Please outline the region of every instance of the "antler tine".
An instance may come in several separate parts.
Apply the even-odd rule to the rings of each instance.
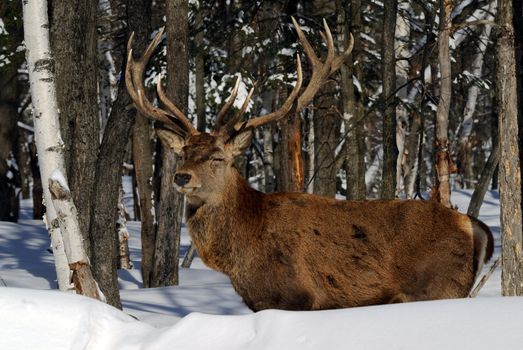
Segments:
[[[329,63],[332,62],[335,56],[335,52],[334,43],[333,39],[332,34],[325,18],[324,17],[323,22],[323,23],[325,31],[325,37],[328,51],[327,53],[327,57],[325,63]]]
[[[245,113],[247,109],[253,93],[254,91],[254,87],[252,87],[249,92],[242,105],[241,108],[234,116],[230,121],[229,120],[223,129],[227,130],[233,127],[239,122],[241,118]]]
[[[154,51],[160,42],[165,28],[161,28],[153,39],[149,44],[140,58],[135,60],[133,56],[132,43],[134,39],[134,33],[132,33],[127,44],[128,54],[128,59],[125,74],[126,86],[130,96],[138,110],[151,119],[160,121],[168,128],[174,132],[184,136],[189,132],[195,132],[196,129],[189,127],[186,122],[188,120],[183,113],[173,115],[166,111],[153,105],[146,97],[144,92],[145,90],[143,80],[145,68]],[[182,123],[183,128],[172,120],[171,117]]]
[[[335,58],[332,64],[331,71],[332,72],[333,72],[340,68],[351,53],[354,45],[354,38],[352,34],[353,33],[349,33],[349,42],[347,46],[347,49],[340,55]]]
[[[312,65],[312,74],[309,83],[301,95],[298,100],[297,109],[299,110],[307,105],[312,99],[319,89],[331,74],[338,70],[352,50],[353,43],[353,39],[351,34],[351,41],[348,48],[341,54],[335,54],[334,41],[330,29],[325,19],[323,21],[325,32],[321,34],[327,46],[328,51],[326,59],[322,62],[319,59],[300,27],[294,18],[292,19],[305,53]]]
[[[297,79],[294,87],[291,93],[280,109],[276,111],[263,116],[260,116],[254,119],[249,120],[244,127],[245,129],[249,128],[253,129],[263,125],[271,122],[276,121],[284,117],[291,109],[297,97],[301,87],[303,78],[302,75],[301,60],[299,55],[297,55]],[[235,127],[237,130],[245,123],[237,123]]]
[[[290,16],[300,41],[302,44],[304,50],[310,62],[313,66],[319,63],[320,63],[318,58],[315,53],[310,43],[303,32],[300,26],[297,22],[295,18],[292,16]]]
[[[187,117],[172,101],[168,99],[162,86],[162,78],[160,74],[157,83],[157,92],[159,97],[161,101],[177,119],[177,120],[181,122],[188,131],[193,134],[197,132],[196,128],[195,128],[191,122]]]
[[[239,88],[240,80],[240,76],[238,76],[233,89],[229,98],[220,110],[216,118],[215,129],[215,131],[219,131],[221,129],[225,115],[235,101],[237,93]]]

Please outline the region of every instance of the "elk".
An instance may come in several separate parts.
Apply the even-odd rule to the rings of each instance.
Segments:
[[[139,60],[133,57],[131,36],[128,45],[128,63],[125,74],[127,89],[138,110],[161,126],[156,129],[158,135],[183,161],[175,173],[175,187],[186,196],[186,221],[198,254],[206,265],[229,276],[233,286],[249,308],[255,311],[272,308],[290,310],[314,310],[411,301],[466,297],[482,265],[490,259],[493,249],[493,235],[484,223],[433,201],[409,200],[382,200],[352,201],[338,200],[305,193],[264,193],[254,190],[233,166],[233,162],[251,143],[253,129],[278,120],[292,112],[305,107],[326,79],[341,66],[352,48],[352,36],[346,50],[341,53],[335,53],[332,35],[325,21],[324,39],[328,50],[325,60],[319,59],[299,26],[293,18],[298,36],[312,68],[311,80],[301,95],[302,75],[300,56],[296,56],[297,81],[286,101],[274,112],[244,121],[243,117],[253,90],[249,94],[239,111],[227,119],[226,115],[237,95],[239,79],[229,98],[217,115],[214,130],[210,132],[198,132],[187,117],[167,98],[160,80],[157,84],[157,94],[164,108],[154,106],[145,96],[143,78],[145,67],[162,36],[161,29]]]

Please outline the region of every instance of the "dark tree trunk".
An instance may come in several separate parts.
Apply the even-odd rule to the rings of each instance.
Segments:
[[[296,113],[291,113],[280,121],[281,133],[281,144],[279,149],[280,153],[280,174],[278,190],[288,192],[300,192],[304,191],[304,164],[302,150],[302,127],[301,114],[299,111]],[[295,15],[297,11],[297,2],[293,1],[288,1],[284,13]],[[281,92],[278,101],[279,105],[284,102],[287,95],[287,92]],[[284,38],[283,42],[295,41],[294,35],[292,38]],[[284,34],[288,34],[286,31]]]
[[[33,199],[33,219],[41,220],[45,213],[45,207],[43,203],[43,191],[40,172],[39,168],[38,161],[36,146],[34,139],[29,146],[31,159],[30,160],[30,165],[33,181],[32,197]]]
[[[0,74],[0,173],[0,221],[9,221],[16,222],[18,217],[18,208],[17,203],[18,199],[16,195],[13,169],[8,166],[8,161],[14,154],[14,146],[17,134],[17,128],[16,126],[18,114],[17,110],[18,104],[18,78],[16,65],[12,64],[8,69]]]
[[[132,103],[121,79],[117,99],[111,111],[100,148],[96,171],[95,185],[93,191],[93,209],[91,213],[91,219],[90,240],[91,238],[93,272],[108,303],[121,309],[121,305],[118,288],[116,269],[117,252],[116,221],[118,200],[122,171],[122,164],[134,121],[135,111],[127,107]],[[148,30],[149,26],[151,4],[150,0],[128,0],[127,7],[128,32],[135,32],[134,52],[140,55],[145,48],[150,34]],[[122,49],[126,46],[121,44]]]
[[[19,129],[18,136],[16,142],[16,158],[18,163],[20,176],[21,198],[24,199],[30,199],[30,186],[31,178],[30,157],[31,159],[30,150],[30,146],[27,134],[28,133]]]
[[[200,0],[200,9],[196,12],[195,17],[196,28],[197,32],[195,36],[196,54],[195,60],[196,100],[197,130],[204,133],[206,127],[205,108],[205,68],[204,35],[203,20],[202,1]]]
[[[133,130],[133,160],[136,180],[139,196],[139,208],[141,223],[141,238],[142,256],[141,269],[143,285],[146,288],[151,286],[151,280],[153,268],[156,232],[154,210],[153,182],[152,184],[154,166],[153,159],[153,146],[151,140],[151,134],[152,130],[149,120],[137,112],[135,124]]]
[[[398,153],[396,142],[396,103],[395,99],[396,81],[396,75],[395,70],[396,64],[394,46],[397,9],[397,0],[384,1],[384,15],[382,41],[382,49],[383,65],[382,69],[383,83],[382,103],[383,107],[383,166],[382,177],[381,198],[395,198],[396,194],[396,168]]]
[[[517,86],[518,106],[518,117],[521,125],[523,122],[523,53],[523,2],[520,0],[513,0],[513,22],[515,39],[516,71]],[[523,130],[520,130],[520,140],[522,140],[523,134]],[[523,162],[523,155],[522,160]]]
[[[521,14],[514,14],[511,0],[502,0],[498,1],[497,29],[498,33],[496,51],[496,77],[497,99],[499,107],[500,161],[499,173],[500,187],[501,221],[502,239],[502,295],[523,295],[523,257],[522,246],[523,242],[522,209],[521,164],[521,145],[520,141],[521,117],[518,113],[518,98],[517,93],[515,37],[513,22],[513,15],[520,16]]]
[[[281,127],[280,167],[279,191],[286,192],[302,192],[304,189],[304,171],[302,149],[301,124],[301,118],[299,113],[292,113],[280,123]]]
[[[65,146],[66,171],[74,202],[77,206],[80,229],[85,243],[87,254],[91,254],[88,236],[89,220],[91,215],[92,201],[92,191],[95,179],[95,172],[99,141],[99,120],[97,96],[97,26],[96,19],[98,2],[89,0],[52,0],[51,29],[51,45],[56,62],[56,94],[60,113],[61,133]]]
[[[152,285],[157,286],[177,285],[179,281],[178,273],[179,265],[180,236],[183,208],[183,196],[174,189],[174,176],[177,166],[178,158],[170,148],[163,146],[162,155],[162,175],[160,195],[160,206],[158,214],[158,228],[156,239],[155,256]],[[167,33],[167,69],[168,73],[167,88],[167,95],[186,115],[188,110],[189,65],[188,52],[188,0],[166,0]]]
[[[316,99],[317,107],[314,112],[314,151],[315,155],[314,172],[314,193],[325,196],[334,197],[336,193],[336,175],[337,171],[335,159],[335,152],[337,145],[340,123],[340,119],[336,114],[336,109],[332,108],[338,104],[335,98],[336,88],[335,80],[331,80],[324,85],[319,93],[321,96]]]
[[[478,217],[483,200],[486,193],[488,189],[489,184],[492,179],[499,162],[499,142],[496,137],[496,141],[493,140],[493,148],[485,166],[482,172],[478,183],[472,195],[467,212],[467,214],[474,217]]]
[[[350,3],[350,14],[347,13],[346,6],[341,0],[337,0],[339,30],[341,38],[338,42],[339,47],[343,47],[348,41],[349,33],[352,33],[354,40],[354,46],[352,52],[345,65],[341,67],[341,91],[343,110],[343,118],[345,122],[346,143],[345,168],[347,186],[346,195],[346,199],[364,199],[366,195],[365,178],[365,159],[364,126],[363,122],[364,110],[362,101],[363,99],[363,91],[359,92],[353,81],[353,76],[361,83],[363,76],[362,64],[354,65],[354,62],[362,62],[361,25],[361,0],[355,0]]]

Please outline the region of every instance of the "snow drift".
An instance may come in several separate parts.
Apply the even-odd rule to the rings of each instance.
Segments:
[[[43,291],[13,288],[0,288],[0,312],[2,316],[0,332],[0,348],[5,349],[168,349],[348,349],[491,349],[521,349],[523,338],[519,321],[523,312],[523,298],[489,298],[435,301],[323,311],[303,312],[294,312],[271,310],[245,315],[227,316],[192,313],[171,327],[155,328],[105,304],[80,296],[53,291]]]

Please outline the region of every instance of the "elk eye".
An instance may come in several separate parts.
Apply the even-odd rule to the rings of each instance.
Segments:
[[[222,162],[226,159],[219,157],[213,157],[212,159],[211,157],[211,161],[216,162]]]

